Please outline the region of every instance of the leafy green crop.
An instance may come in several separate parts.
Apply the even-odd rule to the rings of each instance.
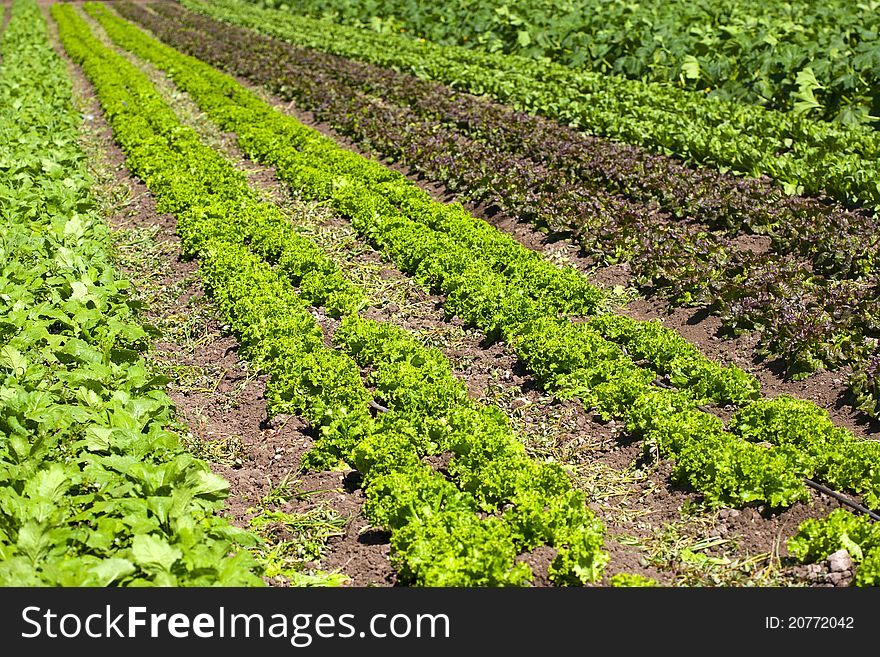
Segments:
[[[880,350],[875,349],[873,353],[863,360],[856,364],[849,380],[850,386],[856,399],[857,408],[876,418],[880,418]]]
[[[463,505],[490,513],[505,507],[498,530],[494,529],[497,518],[488,518],[480,532],[488,532],[486,540],[504,527],[520,551],[546,544],[557,548],[558,554],[551,567],[551,577],[562,583],[584,583],[597,579],[608,556],[602,550],[602,527],[592,512],[586,509],[583,494],[572,490],[568,476],[554,463],[539,463],[530,459],[503,414],[496,409],[479,406],[468,400],[465,386],[452,376],[449,364],[439,352],[422,347],[402,329],[349,316],[336,332],[335,340],[356,357],[361,365],[372,367],[371,381],[390,412],[377,421],[374,435],[354,449],[354,462],[367,481],[381,481],[381,488],[368,487],[368,504],[389,527],[421,508],[410,499],[420,488],[415,482],[396,486],[401,492],[388,491],[388,481],[425,469],[420,457],[451,452],[448,473],[461,492],[451,488],[435,493],[437,506],[420,522],[434,522],[434,513],[441,513],[438,521],[445,527],[447,510]],[[516,568],[509,576],[518,577]],[[402,425],[397,419],[408,418]]]
[[[822,561],[834,552],[845,548],[856,565],[856,576],[854,582],[856,586],[880,586],[880,526],[864,515],[856,515],[844,509],[837,509],[824,519],[808,519],[801,524],[796,535],[788,540],[788,550],[792,556],[802,562],[813,562]]]
[[[771,400],[761,400],[740,411],[731,420],[729,429],[753,443],[764,442],[797,451],[808,472],[833,486],[862,494],[868,506],[877,506],[880,502],[880,442],[868,440],[858,441],[850,432],[834,425],[825,411],[808,402],[783,396]]]
[[[3,40],[0,87],[0,405],[0,584],[22,586],[188,585],[259,585],[258,567],[246,549],[257,540],[218,515],[229,484],[185,451],[178,436],[168,430],[175,408],[163,389],[166,381],[149,373],[141,355],[150,340],[135,320],[127,293],[129,283],[116,274],[108,256],[108,232],[93,201],[83,153],[79,147],[79,117],[71,102],[72,88],[65,67],[49,43],[41,12],[33,0],[16,0]]]
[[[657,581],[652,578],[630,573],[618,573],[610,578],[610,584],[614,587],[655,587],[659,585]]]
[[[434,42],[497,52],[513,53],[539,60],[549,59],[576,68],[670,84],[707,93],[710,97],[746,102],[846,123],[868,122],[878,114],[876,90],[878,85],[877,66],[880,56],[876,2],[858,4],[837,0],[826,2],[760,2],[756,0],[642,0],[636,3],[619,0],[514,1],[476,2],[472,0],[448,0],[430,6],[410,0],[304,0],[293,5],[296,12],[388,34],[397,31]],[[255,4],[278,8],[291,7],[280,0],[257,0]]]
[[[704,93],[678,89],[666,84],[648,83],[566,67],[549,61],[434,44],[391,33],[380,34],[276,10],[261,9],[238,0],[216,0],[210,4],[191,0],[182,0],[184,6],[231,23],[248,26],[304,46],[410,72],[476,94],[486,94],[522,110],[546,116],[594,134],[644,146],[650,150],[752,176],[766,175],[782,183],[789,192],[814,194],[825,192],[833,197],[880,208],[877,156],[880,152],[880,137],[872,128],[819,122],[802,113],[788,113],[707,97]]]

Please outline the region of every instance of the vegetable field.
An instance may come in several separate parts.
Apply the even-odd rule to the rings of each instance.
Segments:
[[[564,1],[500,3],[312,0],[289,4],[235,0],[72,2],[13,0],[3,6],[0,65],[0,584],[8,586],[872,586],[880,584],[880,192],[876,25],[864,20],[867,5],[704,0],[694,3]]]

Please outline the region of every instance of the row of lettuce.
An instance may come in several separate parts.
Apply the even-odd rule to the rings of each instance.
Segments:
[[[402,32],[434,42],[549,59],[573,67],[704,91],[713,97],[759,105],[847,123],[869,123],[880,114],[877,61],[878,11],[877,1],[857,4],[843,0],[824,2],[764,2],[757,0],[593,0],[544,1],[525,0],[478,2],[471,0],[450,0],[430,5],[412,0],[301,0],[295,4],[296,12],[382,32]],[[255,0],[257,4],[276,8],[291,4],[276,0]]]
[[[637,283],[654,285],[676,305],[707,304],[731,333],[759,330],[763,356],[782,359],[793,377],[807,376],[818,369],[855,365],[850,383],[855,405],[870,413],[877,413],[877,380],[870,366],[880,332],[880,320],[874,300],[880,292],[875,216],[814,199],[788,196],[766,181],[736,179],[706,170],[692,170],[665,158],[586,136],[563,126],[406,74],[296,46],[166,4],[145,7],[123,4],[119,10],[179,49],[267,87],[286,100],[292,100],[364,147],[372,149],[455,191],[461,199],[492,208],[552,229],[573,232],[585,252],[598,264],[629,263]],[[742,232],[767,234],[771,240],[769,251],[759,253],[741,245]]]
[[[173,422],[173,405],[163,390],[165,380],[151,374],[142,357],[150,338],[135,319],[129,303],[128,283],[115,272],[108,255],[109,235],[90,190],[85,157],[78,144],[80,117],[72,105],[72,86],[65,67],[49,43],[44,17],[33,0],[15,0],[3,38],[0,77],[0,358],[0,583],[7,586],[204,585],[259,585],[258,567],[246,548],[257,540],[217,515],[229,485],[183,449],[178,436],[166,428]]]
[[[269,33],[301,45],[416,74],[472,93],[489,95],[516,108],[552,118],[589,132],[682,158],[753,176],[766,175],[793,189],[811,194],[824,192],[836,198],[874,207],[880,205],[877,156],[880,151],[880,135],[871,128],[818,122],[807,117],[705,97],[705,94],[569,68],[555,63],[420,41],[398,34],[380,34],[299,15],[292,11],[268,10],[240,0],[219,0],[209,3],[181,0],[183,5],[210,16]]]
[[[757,380],[734,367],[718,367],[678,335],[655,322],[639,322],[600,312],[604,296],[574,270],[555,267],[455,205],[438,204],[399,174],[352,153],[266,104],[229,76],[161,44],[98,5],[86,5],[115,42],[163,70],[222,128],[237,134],[240,146],[254,159],[274,166],[279,176],[305,197],[321,200],[351,219],[353,227],[401,269],[446,296],[445,308],[494,338],[510,342],[521,360],[549,390],[561,397],[576,396],[608,418],[624,418],[631,434],[644,438],[646,448],[675,459],[674,479],[701,492],[711,505],[765,502],[777,507],[808,498],[803,477],[818,479],[840,489],[861,493],[869,504],[877,505],[880,488],[874,469],[880,444],[857,439],[831,423],[826,413],[811,403],[786,398],[761,399]],[[253,327],[254,318],[271,310],[241,291],[229,298],[229,314],[246,344],[254,344],[256,359],[271,370],[273,409],[302,412],[321,429],[321,437],[306,461],[314,467],[330,465],[339,458],[372,473],[374,452],[392,453],[384,467],[415,468],[409,487],[421,478],[457,484],[456,490],[474,496],[476,506],[515,526],[530,507],[517,489],[526,485],[513,470],[490,461],[473,465],[469,459],[489,457],[471,444],[491,440],[479,425],[468,425],[466,447],[439,439],[436,428],[370,444],[374,429],[417,408],[407,422],[429,422],[433,412],[442,427],[454,426],[451,399],[464,395],[439,355],[419,349],[404,333],[347,315],[336,338],[338,350],[299,348],[291,337],[281,345],[265,339],[281,330],[270,320]],[[361,403],[339,404],[356,396],[339,392],[313,409],[307,396],[349,378],[343,365],[297,364],[304,351],[306,358],[353,359],[370,368],[369,381],[392,412],[374,419]],[[376,521],[396,529],[391,538],[402,571],[425,584],[414,564],[428,553],[411,538],[428,522],[407,517],[396,526],[393,513],[378,513],[379,500],[400,498],[403,482],[392,477],[377,498],[369,474],[367,492]],[[560,551],[553,571],[557,580],[594,578],[604,557],[594,540],[593,551],[560,542],[555,528],[540,534]],[[262,228],[249,237],[255,225],[223,238],[239,240],[236,255],[209,280],[219,291],[227,284],[218,276],[233,271],[234,259],[262,258],[262,271],[277,273],[266,265],[286,256],[262,251]],[[181,230],[206,244],[198,252],[203,259],[234,245],[209,246],[227,227],[200,208],[198,222]],[[452,460],[442,478],[419,457],[452,451]],[[707,411],[706,404],[734,404],[741,407],[727,425]],[[511,532],[517,550],[536,545],[526,532]],[[290,349],[290,362],[275,365],[269,361]],[[519,581],[516,566],[504,570],[506,581]],[[502,463],[508,448],[493,447]],[[572,321],[577,315],[594,315],[589,321]],[[405,509],[428,508],[410,501]],[[442,545],[448,533],[433,536]],[[278,235],[271,243],[287,243]]]

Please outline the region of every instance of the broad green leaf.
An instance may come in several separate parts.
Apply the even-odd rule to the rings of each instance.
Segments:
[[[115,557],[102,560],[101,562],[89,569],[97,580],[96,585],[105,587],[117,582],[136,571],[136,566],[126,559],[118,558]]]
[[[169,571],[173,566],[184,554],[179,549],[172,546],[164,539],[153,534],[135,536],[132,543],[132,553],[135,563],[147,570],[162,570]]]
[[[0,349],[0,365],[12,370],[15,375],[20,377],[24,376],[27,365],[27,361],[24,355],[17,349],[9,344]]]
[[[701,70],[699,60],[692,55],[688,55],[684,59],[681,66],[682,70],[682,74],[685,79],[694,80],[698,80],[701,74]]]

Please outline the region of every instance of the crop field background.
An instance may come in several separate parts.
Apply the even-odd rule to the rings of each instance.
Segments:
[[[880,585],[880,80],[879,3],[724,0],[672,1],[268,0],[60,2],[13,0],[3,3],[0,37],[0,586],[498,586],[833,587]]]

